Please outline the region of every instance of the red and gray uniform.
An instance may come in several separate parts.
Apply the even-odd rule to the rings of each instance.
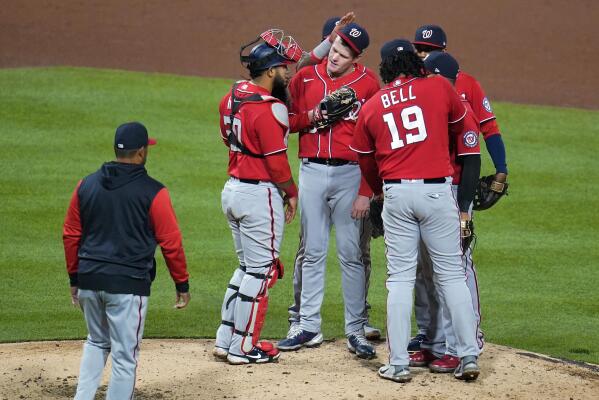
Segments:
[[[283,199],[275,183],[282,183],[292,179],[287,157],[288,115],[287,107],[263,88],[248,81],[239,81],[234,86],[234,97],[229,93],[223,97],[219,107],[221,135],[224,143],[229,149],[228,179],[222,192],[222,209],[230,226],[239,264],[229,283],[222,306],[221,315],[222,321],[217,331],[216,346],[228,350],[229,354],[243,356],[251,351],[259,334],[256,312],[261,312],[263,317],[266,309],[257,310],[256,299],[260,296],[267,299],[267,278],[280,264],[278,260],[284,225],[284,212]],[[295,187],[290,190],[298,192]]]
[[[417,257],[419,266],[415,286],[415,318],[420,332],[428,337],[421,345],[422,349],[428,350],[438,357],[448,354],[457,357],[456,346],[456,339],[447,310],[440,307],[440,299],[433,281],[433,268],[430,256],[423,246]],[[479,133],[478,120],[467,100],[461,100],[468,111],[465,118],[469,119],[468,125],[473,129],[459,139],[463,141],[462,147],[454,142],[450,142],[450,157],[454,171],[452,178],[452,189],[456,197],[461,179],[463,166],[460,157],[480,154]],[[482,350],[484,343],[484,337],[480,327],[480,310],[478,284],[475,266],[472,260],[471,250],[469,247],[462,258],[462,267],[465,272],[466,282],[470,293],[477,326],[477,346]],[[471,216],[471,206],[468,211]]]
[[[72,286],[79,287],[79,300],[83,310],[89,334],[84,347],[76,399],[92,399],[100,382],[107,355],[112,352],[113,366],[107,394],[107,398],[131,398],[135,383],[135,374],[144,325],[150,288],[156,272],[154,256],[156,245],[160,246],[171,276],[179,292],[187,292],[189,287],[185,256],[180,233],[167,189],[159,182],[149,177],[143,165],[127,164],[112,162],[103,165],[101,169],[80,181],[72,196],[63,229],[63,238],[67,268]]]
[[[302,270],[300,321],[301,329],[311,332],[321,332],[321,318],[320,311],[323,299],[326,261],[331,226],[335,225],[337,250],[342,273],[342,281],[345,309],[345,331],[347,335],[358,332],[362,333],[365,322],[365,273],[360,250],[360,233],[361,221],[352,219],[351,215],[352,205],[358,194],[371,197],[372,191],[361,177],[357,156],[349,147],[357,118],[363,105],[379,88],[378,81],[370,70],[359,64],[354,64],[352,73],[336,79],[328,77],[326,60],[320,64],[302,69],[292,78],[289,87],[291,97],[290,124],[292,132],[299,132],[299,156],[301,160],[299,179],[302,239],[305,249]],[[317,130],[311,126],[307,115],[324,97],[343,86],[353,87],[358,99],[348,116],[328,127]]]
[[[450,141],[455,141],[458,154],[469,150],[465,144],[469,132],[476,129],[465,120],[466,109],[449,83],[442,77],[397,79],[381,90],[363,106],[354,135],[352,149],[359,153],[362,172],[375,193],[385,192],[383,216],[388,266],[387,290],[388,342],[390,353],[390,365],[409,366],[407,347],[410,336],[410,321],[412,306],[412,293],[416,271],[419,243],[421,239],[431,256],[440,292],[450,316],[459,343],[458,356],[478,356],[475,333],[475,320],[470,297],[461,266],[459,209],[451,187],[452,167],[448,149]]]

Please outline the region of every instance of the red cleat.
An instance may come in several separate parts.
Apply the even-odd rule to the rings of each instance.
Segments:
[[[267,341],[259,341],[256,346],[258,348],[268,355],[270,357],[276,357],[278,356],[280,352],[271,342]]]
[[[459,366],[460,362],[460,358],[445,354],[442,358],[436,360],[429,364],[429,368],[431,372],[444,373],[448,373],[452,372]]]
[[[408,364],[412,367],[426,367],[432,362],[439,359],[433,354],[427,350],[420,350],[409,355],[410,360],[410,364]]]

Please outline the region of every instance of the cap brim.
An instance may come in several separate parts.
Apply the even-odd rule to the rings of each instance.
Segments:
[[[353,50],[353,51],[357,53],[358,55],[362,53],[363,52],[359,49],[357,47],[343,32],[337,32],[337,35],[341,37]]]
[[[428,42],[420,41],[415,41],[411,43],[414,45],[419,45],[417,44],[424,45],[434,47],[441,49],[444,49],[445,47],[446,46],[441,46],[437,44]]]
[[[148,138],[148,145],[155,145],[157,144],[157,140],[153,138]]]

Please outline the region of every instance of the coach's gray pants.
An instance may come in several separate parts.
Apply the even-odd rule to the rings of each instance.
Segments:
[[[132,399],[135,385],[136,371],[147,309],[148,297],[129,294],[114,294],[101,291],[79,290],[79,299],[89,333],[84,346],[75,400],[92,400],[101,381],[103,369],[109,353],[112,357],[112,370],[107,392],[106,399],[113,400]]]
[[[470,355],[478,356],[478,348],[476,344],[476,325],[470,296],[461,267],[461,258],[459,212],[449,184],[404,183],[384,185],[385,196],[383,214],[387,251],[388,269],[387,290],[388,288],[387,311],[388,344],[390,352],[390,364],[408,366],[409,362],[407,348],[410,336],[410,320],[412,308],[412,295],[415,279],[419,243],[421,238],[429,253],[433,264],[434,279],[443,303],[449,313],[457,339],[457,351],[459,358]]]
[[[302,267],[302,281],[300,319],[300,328],[312,332],[319,332],[321,328],[321,308],[324,296],[326,263],[331,226],[335,225],[337,252],[341,269],[341,274],[345,311],[345,333],[349,334],[362,330],[365,323],[365,272],[361,259],[360,244],[360,221],[351,217],[352,205],[358,194],[361,178],[360,167],[356,164],[337,166],[329,166],[303,161],[300,170],[299,199],[305,251]]]

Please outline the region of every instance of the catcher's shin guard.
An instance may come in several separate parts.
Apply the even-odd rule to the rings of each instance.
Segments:
[[[245,266],[239,266],[234,272],[226,291],[221,309],[221,323],[216,334],[216,346],[227,349],[229,348],[230,343],[234,328],[234,322],[236,303],[240,286],[244,275],[245,275]]]
[[[254,346],[258,346],[264,351],[268,353],[276,350],[267,342],[260,342],[260,335],[265,319],[268,306],[268,289],[274,286],[279,277],[283,277],[283,266],[277,258],[272,264],[267,266],[267,270],[265,274],[251,272],[247,272],[248,277],[260,282],[258,293],[254,298],[240,292],[239,296],[241,301],[251,303],[250,312],[245,331],[234,331],[243,337],[241,344],[242,351],[247,352],[251,351]],[[251,340],[247,339],[251,336]]]

